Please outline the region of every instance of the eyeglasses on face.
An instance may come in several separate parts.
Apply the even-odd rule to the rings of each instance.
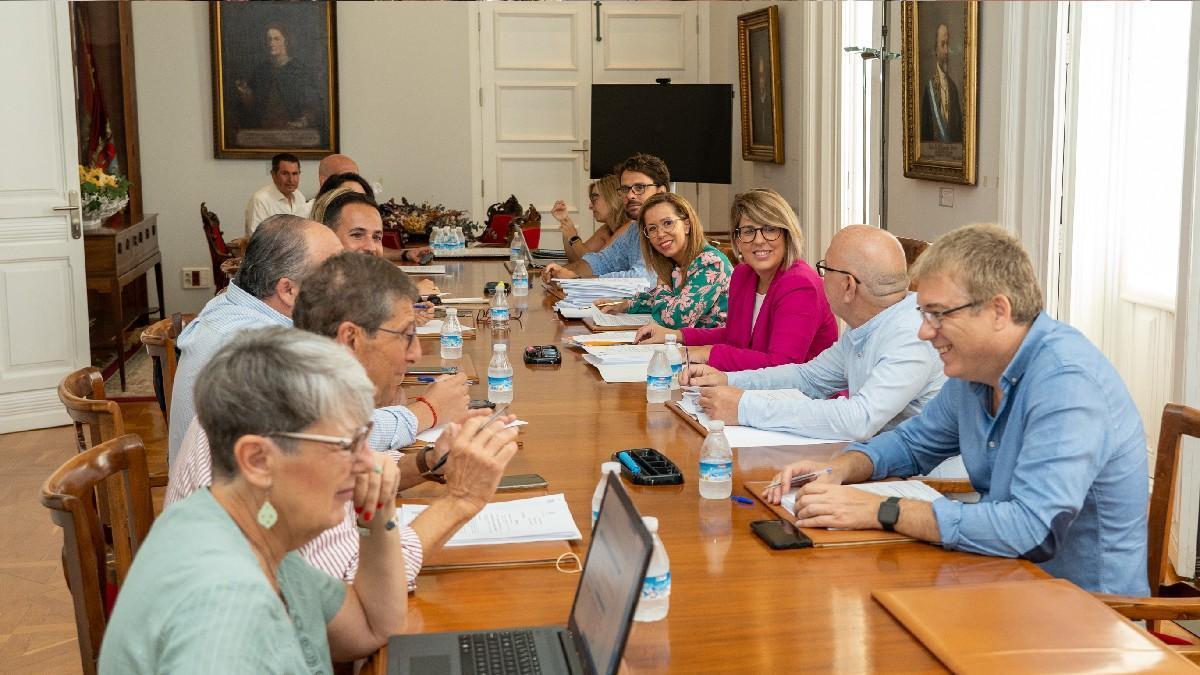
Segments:
[[[686,220],[685,216],[678,219],[665,218],[659,223],[646,226],[643,231],[648,239],[654,237],[660,233],[664,234],[675,230],[681,220]]]
[[[375,330],[396,336],[406,338],[405,349],[410,348],[417,334],[415,328],[410,331],[402,331],[386,328],[381,326]]]
[[[921,307],[916,308],[920,313],[923,321],[929,324],[930,327],[936,330],[941,328],[943,318],[959,311],[979,305],[981,303],[973,301],[956,307],[939,311],[928,311]]]
[[[846,271],[830,267],[825,264],[825,260],[821,260],[816,263],[815,267],[820,277],[825,277],[827,272],[835,272],[847,275],[857,283],[861,284],[862,283],[853,273]]]
[[[653,183],[649,184],[636,183],[627,187],[623,185],[618,188],[618,192],[624,197],[629,195],[630,191],[636,196],[642,196],[648,188],[659,186]]]
[[[764,240],[770,242],[777,241],[784,232],[783,228],[771,225],[756,227],[739,226],[734,231],[735,236],[742,242],[747,243],[753,242],[757,234],[761,232]]]
[[[284,438],[314,442],[334,446],[340,454],[348,457],[365,444],[373,427],[373,421],[369,421],[366,425],[359,427],[351,437],[342,437],[300,432],[270,432],[262,435],[270,437]]]

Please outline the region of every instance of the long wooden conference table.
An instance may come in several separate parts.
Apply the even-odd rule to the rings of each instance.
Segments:
[[[540,473],[549,482],[548,493],[563,492],[584,539],[571,547],[583,560],[590,532],[590,503],[601,465],[616,450],[653,446],[679,465],[686,479],[682,486],[642,487],[625,484],[641,514],[659,517],[661,537],[671,560],[672,588],[668,618],[654,623],[634,623],[621,672],[894,672],[945,671],[943,664],[870,597],[873,590],[1044,578],[1045,574],[1028,562],[953,552],[922,543],[773,551],[750,532],[750,521],[776,517],[762,505],[701,499],[696,485],[701,435],[661,404],[647,404],[642,384],[607,384],[579,352],[562,346],[564,336],[589,332],[579,321],[563,321],[553,310],[554,299],[535,279],[527,299],[509,298],[515,308],[527,305],[520,320],[511,322],[507,351],[515,369],[513,413],[530,424],[520,429],[521,450],[508,467],[507,474]],[[407,633],[565,624],[579,577],[548,566],[422,572],[409,603]],[[743,494],[742,481],[769,479],[783,462],[803,457],[824,459],[841,449],[839,445],[735,449],[734,494]],[[447,274],[432,276],[442,289],[463,297],[480,297],[485,281],[507,281],[507,273],[500,262],[445,262]],[[473,398],[486,398],[486,368],[494,341],[486,324],[480,323],[476,340],[464,340],[464,349],[479,370],[483,383],[472,387]],[[527,367],[520,358],[524,347],[537,344],[557,344],[564,354],[561,367]],[[405,497],[433,496],[441,486],[427,485],[405,493]],[[423,349],[437,353],[437,341],[423,340]]]

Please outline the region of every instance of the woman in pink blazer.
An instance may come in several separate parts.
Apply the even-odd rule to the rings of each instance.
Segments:
[[[772,190],[757,189],[736,195],[731,210],[731,227],[736,256],[742,261],[735,269],[729,286],[727,323],[722,328],[687,328],[672,330],[653,323],[643,327],[637,333],[638,343],[662,343],[668,334],[675,334],[680,343],[688,346],[688,357],[692,363],[706,363],[722,371],[750,370],[790,363],[804,363],[833,344],[838,337],[836,321],[825,297],[822,282],[816,271],[801,258],[804,238],[795,214],[782,196]]]

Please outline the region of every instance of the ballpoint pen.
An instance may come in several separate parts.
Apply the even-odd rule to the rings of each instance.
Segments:
[[[622,300],[615,300],[617,301],[612,301],[600,303],[596,303],[594,307],[601,308],[615,306],[621,304],[626,301]]]
[[[821,470],[792,477],[790,481],[790,487],[799,487],[815,480],[822,475],[832,473],[832,466]],[[769,484],[766,488],[767,490],[782,486],[781,482],[777,481]]]
[[[497,406],[493,413],[478,427],[481,429],[497,419],[506,412],[509,404],[502,404]],[[436,473],[445,464],[450,452],[448,451],[427,471],[430,473]]]

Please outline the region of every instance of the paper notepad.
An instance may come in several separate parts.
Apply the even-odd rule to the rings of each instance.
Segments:
[[[623,344],[621,345],[613,345],[599,346],[585,345],[584,350],[589,354],[599,359],[603,365],[638,364],[648,365],[654,353],[655,345],[641,344]]]
[[[906,480],[908,481],[890,481],[856,484],[850,485],[850,487],[884,497],[895,497],[930,502],[942,497],[943,495],[922,481]],[[781,497],[781,505],[791,513],[795,513],[795,501],[798,490],[793,490]]]
[[[786,432],[759,429],[747,426],[735,425],[725,425],[724,432],[731,447],[797,446],[836,443],[844,443],[844,440],[812,438]],[[699,407],[696,396],[686,395],[678,403],[678,407],[683,413],[688,414],[707,430],[713,420]]]
[[[440,436],[447,425],[441,424],[418,434],[415,440],[427,443],[435,442]],[[507,424],[505,428],[521,426],[528,424],[528,421],[519,420],[515,420]]]
[[[586,318],[590,319],[596,326],[609,327],[638,326],[649,324],[651,317],[649,314],[632,314],[628,313],[610,314],[603,313],[598,309],[593,308],[590,314]]]
[[[636,331],[608,331],[610,332],[592,333],[570,336],[569,340],[577,346],[581,346],[596,343],[603,345],[606,343],[618,343],[631,344],[635,341]]]
[[[562,493],[509,501],[489,503],[445,544],[449,547],[582,539],[581,535]],[[408,526],[427,506],[406,504],[399,509],[403,525]]]
[[[425,274],[427,275],[446,274],[446,269],[444,265],[402,265],[398,268],[405,273],[418,275]]]

